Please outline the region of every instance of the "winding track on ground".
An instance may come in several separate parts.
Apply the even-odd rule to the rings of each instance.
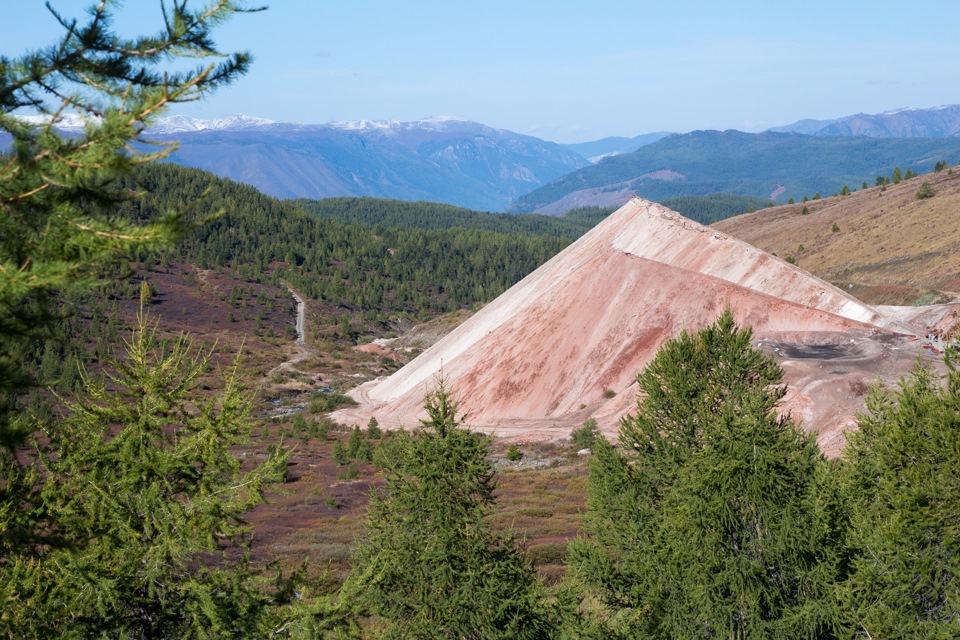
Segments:
[[[297,314],[295,326],[297,336],[295,341],[296,351],[295,355],[288,360],[275,367],[267,373],[267,379],[274,373],[282,369],[296,371],[295,364],[305,359],[310,356],[315,355],[315,351],[306,347],[305,340],[305,328],[306,306],[304,299],[288,284],[284,282],[284,285],[297,303]]]

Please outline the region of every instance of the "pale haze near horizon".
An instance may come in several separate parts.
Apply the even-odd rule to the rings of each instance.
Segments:
[[[238,16],[215,31],[215,38],[224,51],[248,50],[256,57],[251,73],[204,101],[175,107],[166,113],[212,119],[238,113],[277,120],[308,123],[364,120],[412,120],[433,116],[452,116],[564,143],[653,132],[709,129],[756,131],[806,118],[827,119],[910,106],[923,108],[960,103],[960,88],[952,79],[952,62],[960,56],[954,5],[939,0],[920,4],[887,1],[685,2],[561,1],[524,3],[495,0],[473,4],[425,1],[401,3],[371,0],[331,3],[302,0],[275,0],[267,11]],[[19,0],[6,5],[0,29],[0,55],[11,57],[52,43],[59,28],[40,0]],[[118,27],[125,34],[156,32],[160,24],[159,4],[153,0],[128,0],[119,13]],[[54,0],[52,4],[67,16],[80,16],[90,0]]]

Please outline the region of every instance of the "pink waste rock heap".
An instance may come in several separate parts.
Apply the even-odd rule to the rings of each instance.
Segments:
[[[868,306],[816,277],[746,243],[692,221],[659,205],[636,197],[587,234],[510,289],[394,374],[361,386],[352,393],[361,406],[339,412],[334,417],[349,424],[365,422],[372,415],[386,428],[418,426],[424,397],[441,371],[469,426],[519,441],[563,440],[588,417],[596,418],[603,433],[615,438],[620,417],[636,405],[636,377],[664,342],[685,330],[696,331],[714,320],[729,305],[739,323],[753,327],[757,347],[774,354],[784,367],[789,391],[783,407],[816,436],[826,454],[838,455],[844,443],[843,431],[854,423],[869,385],[879,378],[892,383],[911,369],[923,341],[918,339],[950,317],[955,324],[956,309],[946,306],[911,309]]]

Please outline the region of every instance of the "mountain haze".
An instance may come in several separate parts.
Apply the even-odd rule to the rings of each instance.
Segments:
[[[890,176],[895,166],[923,173],[932,171],[936,162],[943,160],[953,163],[960,157],[960,138],[916,138],[894,139],[858,137],[820,137],[789,133],[749,133],[730,131],[698,131],[670,136],[641,148],[635,152],[607,158],[594,165],[577,170],[516,200],[509,211],[556,214],[584,205],[604,206],[619,205],[637,195],[656,201],[676,196],[726,193],[748,195],[784,202],[791,197],[798,200],[818,192],[825,196],[841,190],[844,185],[855,189],[864,181],[871,185],[878,175]]]
[[[606,157],[632,152],[643,146],[657,141],[667,136],[671,132],[654,132],[656,133],[642,134],[631,138],[623,137],[609,137],[594,141],[560,145],[579,155],[588,158],[591,162],[595,163]]]
[[[882,138],[938,138],[955,137],[960,135],[960,105],[945,105],[939,107],[924,109],[910,107],[891,110],[878,114],[856,114],[833,120],[801,120],[790,125],[770,129],[771,132],[793,132],[819,136],[862,136]]]
[[[299,197],[316,199],[335,196],[365,196],[441,202],[478,210],[501,211],[515,198],[570,171],[589,164],[587,160],[553,143],[468,121],[446,118],[434,118],[410,122],[388,122],[368,121],[314,125],[282,123],[239,116],[224,121],[192,121],[186,118],[169,119],[147,133],[146,138],[181,141],[171,160],[255,186],[264,193],[283,198]]]

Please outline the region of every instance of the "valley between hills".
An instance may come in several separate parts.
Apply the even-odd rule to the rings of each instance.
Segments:
[[[886,185],[754,211],[705,226],[653,202],[635,198],[619,209],[581,209],[562,217],[479,213],[448,206],[364,198],[285,202],[195,169],[159,164],[145,167],[117,186],[140,197],[119,204],[119,215],[140,220],[196,200],[190,214],[198,221],[223,213],[188,233],[176,247],[131,256],[131,274],[94,294],[63,296],[65,343],[39,343],[27,363],[64,398],[80,387],[70,370],[82,361],[96,373],[134,327],[142,298],[160,339],[172,341],[183,335],[212,354],[210,365],[197,380],[198,399],[223,392],[222,376],[240,356],[239,376],[253,397],[253,439],[232,450],[249,470],[282,447],[290,451],[283,483],[244,517],[252,528],[251,559],[257,568],[276,564],[291,573],[309,558],[308,577],[323,592],[336,593],[350,574],[356,545],[366,534],[371,493],[385,490],[386,480],[377,452],[398,429],[419,425],[424,396],[441,371],[465,425],[494,435],[489,458],[497,472],[496,507],[487,518],[494,531],[515,536],[544,586],[557,588],[568,577],[571,545],[585,533],[592,456],[582,450],[593,436],[616,441],[621,419],[635,412],[639,400],[637,376],[670,338],[708,325],[729,307],[736,322],[754,328],[752,347],[773,358],[785,371],[783,405],[830,458],[839,456],[874,383],[895,384],[920,358],[930,367],[941,368],[938,354],[957,329],[960,252],[954,251],[960,172],[948,168]],[[52,415],[61,410],[55,399],[39,393],[31,401]],[[727,206],[738,200],[693,201],[698,207]],[[933,195],[916,197],[925,184]]]
[[[0,61],[0,636],[14,638],[269,638],[547,640],[558,638],[803,638],[823,640],[957,636],[960,614],[960,263],[956,234],[960,203],[960,104],[806,121],[762,131],[662,132],[564,145],[456,118],[302,124],[239,116],[207,121],[163,113],[199,101],[248,73],[252,54],[221,49],[212,33],[233,15],[262,11],[231,0],[161,3],[156,35],[137,36],[141,6],[102,0],[77,18],[46,3],[58,32],[51,45]],[[460,69],[454,83],[434,82],[408,26],[381,8],[330,51],[310,55],[350,69],[345,42],[379,56],[390,46],[380,26],[405,38],[390,56],[453,98],[457,86],[475,86],[518,115],[527,104]],[[340,76],[306,74],[288,29],[253,28],[249,38],[280,37],[268,101],[308,95]],[[482,52],[471,31],[432,29],[430,50]],[[505,51],[510,27],[494,11],[461,27],[489,26],[483,40]],[[535,12],[539,32],[586,63],[573,45]],[[543,69],[554,48],[525,59],[503,58],[522,70]],[[557,130],[539,94],[533,131]],[[645,98],[620,101],[631,113],[664,92],[637,83]],[[303,20],[298,9],[312,49],[332,35]],[[378,108],[397,108],[395,91],[377,91]],[[397,76],[388,81],[420,95],[424,85]],[[710,55],[745,80],[752,72]],[[564,83],[607,109],[588,87]],[[14,11],[13,26],[41,39]],[[403,9],[416,24],[433,16]]]
[[[215,186],[211,206],[225,198],[234,203],[233,220],[206,235],[207,257],[189,240],[175,253],[136,262],[130,290],[115,289],[107,313],[118,327],[131,323],[138,304],[132,286],[145,279],[151,286],[150,310],[165,336],[187,331],[196,342],[215,347],[220,367],[242,348],[244,378],[258,396],[256,438],[243,455],[255,461],[281,441],[293,447],[286,486],[248,516],[255,529],[254,556],[260,563],[275,559],[292,568],[300,557],[315,559],[314,570],[336,584],[347,574],[350,547],[361,534],[369,491],[383,482],[372,460],[338,454],[359,426],[364,435],[372,417],[382,431],[416,423],[424,389],[440,366],[466,411],[467,423],[492,431],[500,481],[495,525],[521,532],[531,558],[548,582],[556,582],[565,572],[566,542],[576,537],[585,498],[587,462],[569,443],[570,433],[593,415],[606,436],[615,439],[619,417],[633,408],[636,396],[635,376],[663,340],[685,327],[703,326],[732,301],[739,320],[756,327],[759,345],[784,365],[792,391],[785,401],[806,428],[820,432],[821,448],[837,456],[843,445],[842,432],[862,409],[867,387],[879,377],[891,384],[907,372],[918,354],[935,364],[936,358],[909,334],[950,333],[956,326],[956,312],[942,306],[927,316],[879,307],[880,313],[843,318],[841,306],[953,303],[960,261],[949,232],[960,196],[960,173],[944,171],[893,184],[732,217],[714,225],[731,240],[651,205],[608,225],[616,255],[637,250],[647,256],[618,265],[595,262],[602,253],[588,237],[571,246],[583,266],[548,261],[542,274],[525,286],[539,295],[555,285],[557,293],[540,301],[526,294],[447,312],[441,306],[420,317],[384,306],[381,313],[333,300],[328,293],[308,295],[299,287],[311,280],[335,281],[305,260],[297,266],[276,254],[259,275],[243,266],[252,259],[214,258],[215,248],[237,228],[255,234],[245,201],[295,220],[304,214],[193,170],[158,167],[144,177],[158,197],[167,176]],[[497,341],[490,358],[465,368],[441,346],[444,340],[479,355],[461,333],[491,312],[518,331]],[[523,372],[520,362],[546,354],[561,355],[578,373],[570,379],[558,363],[544,363],[527,384],[542,383],[548,392],[542,406],[529,404],[539,391],[516,386],[521,401],[511,396],[496,366]],[[420,377],[404,384],[411,391],[401,412],[391,414],[356,385],[404,379],[402,367],[421,354]],[[729,281],[723,270],[761,259],[760,273],[777,274],[757,292]],[[368,201],[374,212],[365,224],[384,233],[392,208],[403,209],[403,203]],[[556,224],[575,237],[607,213],[600,212],[577,232],[565,218],[542,219],[540,233]],[[304,299],[305,346],[297,345],[297,302],[291,290]],[[598,311],[612,295],[625,311],[600,313],[609,326],[600,331]],[[489,376],[458,392],[458,380],[475,369]],[[837,305],[810,312],[811,297],[836,296]],[[624,286],[625,265],[639,261],[644,268]],[[915,194],[926,180],[936,196],[918,200]],[[505,458],[509,446],[517,444],[523,457],[516,463]],[[648,309],[654,324],[638,324],[638,309]],[[714,245],[684,236],[695,228]],[[530,302],[536,321],[516,313]],[[580,321],[563,304],[589,311]],[[662,228],[643,222],[651,213],[664,222]],[[702,261],[710,255],[725,257],[711,268]],[[493,326],[483,322],[474,330],[487,337]],[[572,344],[583,347],[582,355],[563,355]],[[520,406],[526,415],[493,414]],[[801,268],[834,284],[835,288],[803,274]],[[645,237],[648,249],[625,249]],[[681,305],[680,289],[692,294]],[[558,389],[569,397],[557,405]],[[344,199],[343,207],[365,204]]]

